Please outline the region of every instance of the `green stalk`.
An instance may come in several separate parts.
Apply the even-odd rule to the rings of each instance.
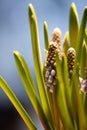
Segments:
[[[56,87],[57,87],[56,85],[52,94],[53,104],[53,109],[54,119],[56,130],[60,130],[60,117],[59,110],[57,102],[57,94]]]
[[[34,9],[32,5],[30,3],[28,10],[29,8],[29,13],[30,27],[31,35],[32,45],[33,57],[34,61],[34,65],[36,76],[36,78],[38,86],[39,91],[42,104],[43,109],[52,127],[53,127],[53,121],[51,112],[48,100],[46,94],[45,85],[43,75],[43,70],[41,58],[40,49],[39,38],[38,29],[36,17]]]
[[[11,89],[2,77],[0,75],[0,86],[3,90],[9,99],[16,109],[24,121],[27,126],[30,130],[37,130],[37,129],[33,122],[26,111],[21,104]]]
[[[44,35],[45,45],[45,49],[48,50],[49,43],[48,32],[48,27],[46,21],[44,23]]]

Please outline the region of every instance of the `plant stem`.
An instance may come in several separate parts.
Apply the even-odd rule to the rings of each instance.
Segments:
[[[53,101],[54,110],[54,114],[55,122],[56,130],[60,130],[60,117],[58,107],[57,100],[56,91],[57,93],[56,88],[54,88],[54,91],[52,95]],[[56,87],[57,87],[57,86],[56,85]]]

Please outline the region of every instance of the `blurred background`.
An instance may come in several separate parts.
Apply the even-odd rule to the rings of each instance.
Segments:
[[[23,56],[28,64],[30,70],[36,84],[36,82],[34,70],[33,61],[31,44],[30,31],[28,17],[28,4],[31,3],[33,4],[36,13],[38,24],[39,33],[40,41],[41,51],[43,62],[45,57],[44,50],[44,45],[43,24],[46,20],[48,24],[49,38],[51,37],[53,29],[56,27],[60,28],[62,32],[62,42],[64,37],[65,33],[68,29],[69,21],[69,11],[71,3],[74,2],[76,5],[79,16],[79,21],[81,21],[82,14],[84,6],[86,6],[87,4],[87,0],[79,1],[81,0],[66,0],[68,1],[62,0],[0,0],[0,73],[8,83],[25,108],[27,110],[34,121],[38,128],[38,130],[43,130],[43,129],[39,121],[36,117],[36,115],[28,98],[20,79],[18,74],[14,60],[13,53],[14,50],[18,50]],[[20,129],[24,130],[28,130],[26,126],[17,112],[10,102],[7,97],[1,89],[0,90],[0,130],[16,130]]]

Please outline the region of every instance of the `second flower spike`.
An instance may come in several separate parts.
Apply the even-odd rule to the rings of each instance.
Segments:
[[[70,47],[67,51],[67,60],[68,66],[69,78],[71,79],[74,66],[75,59],[76,53],[74,48]]]

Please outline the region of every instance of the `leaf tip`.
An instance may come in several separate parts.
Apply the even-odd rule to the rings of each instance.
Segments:
[[[20,53],[16,50],[14,51],[13,52],[14,57],[15,56],[19,54]]]
[[[72,1],[71,7],[74,8],[75,7],[75,3],[73,2]]]
[[[34,14],[34,9],[32,4],[30,3],[28,6],[28,13],[31,18],[32,18],[35,13]]]

